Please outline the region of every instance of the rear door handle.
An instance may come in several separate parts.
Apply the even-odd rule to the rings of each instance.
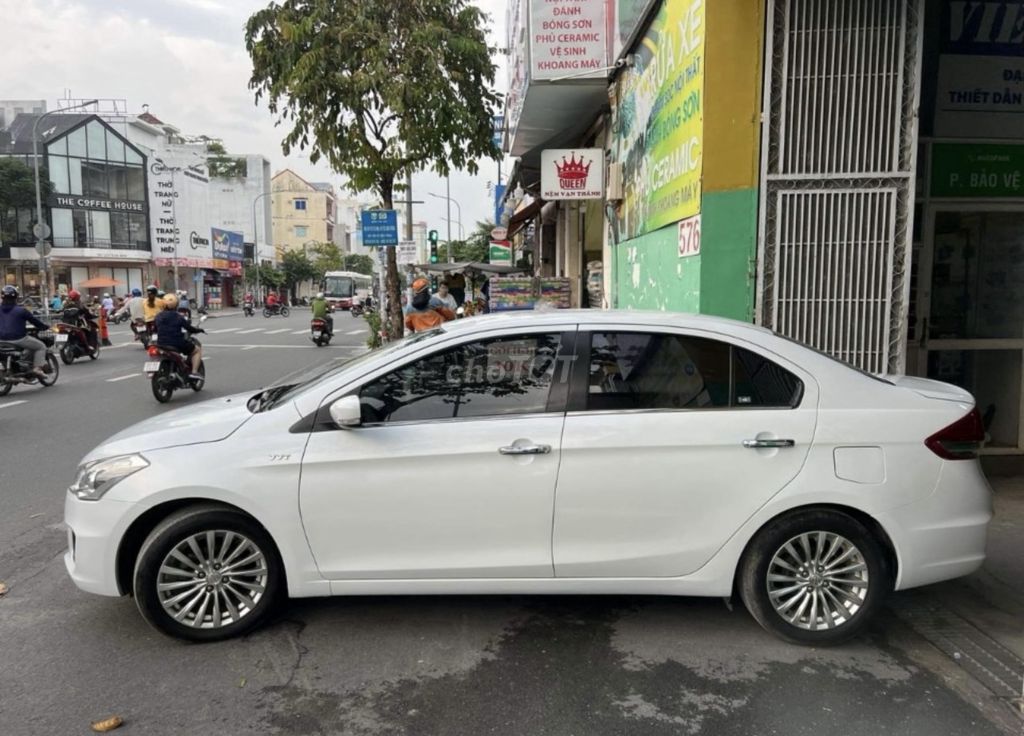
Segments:
[[[500,454],[507,455],[519,455],[542,454],[548,454],[551,450],[551,445],[538,444],[536,445],[512,445],[497,448]]]
[[[742,441],[743,447],[756,449],[777,448],[794,447],[795,441],[791,439],[747,439]]]

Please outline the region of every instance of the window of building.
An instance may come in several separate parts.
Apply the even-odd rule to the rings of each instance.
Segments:
[[[109,195],[111,199],[123,200],[128,199],[127,170],[123,165],[118,164],[109,166],[107,172],[107,180]]]
[[[98,160],[106,160],[106,129],[99,123],[94,121],[86,124],[86,133],[88,148],[88,158]]]
[[[109,198],[109,189],[106,164],[97,161],[87,160],[82,162],[82,179],[83,195],[87,197]]]
[[[73,227],[74,241],[73,246],[81,248],[88,247],[87,211],[83,210],[73,210]]]
[[[56,155],[48,155],[47,162],[48,174],[55,193],[65,194],[69,193],[70,189],[68,162],[67,157]]]
[[[53,241],[54,247],[71,247],[74,243],[74,230],[72,209],[58,209],[56,208],[51,210]]]
[[[308,231],[308,226],[294,226],[294,233],[296,237],[307,237]]]
[[[128,247],[132,244],[129,229],[129,214],[121,212],[110,212],[111,244],[113,248],[123,248]]]
[[[80,127],[67,135],[68,153],[71,156],[75,156],[83,158],[87,157],[86,142],[86,135],[84,127]]]
[[[125,159],[125,143],[111,131],[107,129],[106,137],[107,160],[113,162],[124,163]]]
[[[69,189],[71,194],[76,195],[83,195],[82,168],[83,159],[73,157],[68,159],[69,173]]]
[[[364,386],[359,393],[364,423],[371,424],[387,422],[424,421],[546,412],[549,392],[554,374],[559,342],[559,334],[534,334],[477,341],[439,352],[409,364]]]
[[[717,340],[669,334],[643,333],[594,333],[592,339],[586,409],[591,411],[650,409],[706,409],[740,407],[789,407],[797,404],[802,393],[802,382],[788,371],[754,353]]]
[[[87,218],[89,229],[89,247],[98,247],[109,248],[111,240],[111,232],[110,213],[106,211],[98,211],[94,210],[87,213]]]
[[[294,210],[300,210],[305,211],[307,208],[307,199],[298,199],[294,200]]]
[[[127,195],[127,199],[137,201],[144,201],[146,198],[143,168],[139,167],[129,166],[126,171]]]

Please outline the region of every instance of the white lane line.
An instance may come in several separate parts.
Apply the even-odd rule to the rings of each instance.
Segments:
[[[0,403],[0,408],[3,408],[17,405],[22,404],[27,402],[27,400],[14,400],[16,401],[11,401],[1,404]]]
[[[209,333],[214,334],[225,333],[230,332],[237,331],[241,329],[240,327],[232,327],[230,328],[225,328],[214,330],[208,330]]]
[[[106,382],[116,382],[136,377],[142,375],[141,373],[137,372],[136,373],[130,374],[124,376],[107,379],[106,378]]]
[[[349,331],[345,333],[348,335],[353,335],[362,334],[366,331],[361,329],[359,330]]]
[[[259,346],[253,345],[248,345],[241,348],[242,351],[252,350],[258,347]]]
[[[265,328],[252,328],[254,329],[243,330],[237,333],[240,335],[243,334],[248,334],[262,331]]]
[[[301,335],[308,334],[310,330],[306,329],[302,329],[304,330],[300,330],[292,332],[291,334],[296,335]]]
[[[268,331],[264,334],[271,335],[272,335],[290,331],[290,328],[285,328],[281,329],[277,329]]]

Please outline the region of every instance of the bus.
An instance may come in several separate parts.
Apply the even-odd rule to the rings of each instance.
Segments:
[[[362,301],[372,292],[373,276],[360,273],[344,271],[331,271],[325,273],[322,285],[322,290],[326,299],[334,308],[349,309],[352,305],[354,297]]]

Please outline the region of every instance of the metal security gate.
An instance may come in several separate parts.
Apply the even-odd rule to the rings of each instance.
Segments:
[[[912,223],[923,0],[768,0],[758,259],[758,322],[872,372],[903,372]]]

